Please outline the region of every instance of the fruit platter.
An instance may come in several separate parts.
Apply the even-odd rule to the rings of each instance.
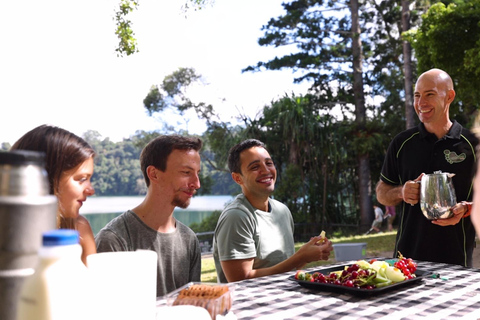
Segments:
[[[369,261],[363,260],[359,260],[351,264],[324,268],[314,271],[308,271],[298,270],[294,276],[290,276],[288,279],[296,282],[301,286],[312,289],[342,293],[348,293],[359,296],[368,296],[385,292],[396,288],[403,287],[416,283],[422,279],[432,274],[431,272],[417,269],[417,265],[415,261],[410,258],[406,258],[400,255],[398,259],[379,260],[373,259]]]

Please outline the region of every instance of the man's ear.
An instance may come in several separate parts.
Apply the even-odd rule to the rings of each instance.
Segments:
[[[456,95],[456,92],[452,89],[451,89],[447,91],[447,96],[448,94],[447,100],[448,98],[448,103],[452,103]]]
[[[241,186],[243,182],[241,174],[233,172],[231,173],[233,181],[235,182]]]
[[[150,181],[157,181],[159,177],[158,178],[157,169],[153,166],[151,165],[147,167],[146,171],[148,178],[149,176]]]

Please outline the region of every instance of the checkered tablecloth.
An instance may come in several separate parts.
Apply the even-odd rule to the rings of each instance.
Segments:
[[[366,297],[361,297],[345,293],[337,293],[305,288],[287,278],[294,272],[238,282],[235,289],[232,311],[239,320],[258,319],[270,319],[274,320],[289,319],[391,319],[480,319],[480,270],[445,264],[425,262],[418,262],[418,269],[439,273],[441,279],[427,277],[410,285]]]

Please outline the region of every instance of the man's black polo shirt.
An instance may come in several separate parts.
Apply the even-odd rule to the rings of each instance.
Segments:
[[[391,185],[403,185],[406,181],[416,179],[421,173],[430,174],[438,170],[448,173],[454,173],[453,182],[458,202],[463,201],[471,201],[473,190],[473,178],[476,159],[475,149],[478,141],[474,134],[465,129],[458,122],[454,121],[446,136],[440,139],[427,131],[422,123],[397,135],[391,142],[386,155],[381,174],[381,181]],[[419,203],[413,206],[402,201],[400,220],[395,249],[395,255],[400,251],[403,256],[419,260],[441,262],[471,266],[475,237],[475,231],[469,216],[462,219],[457,225],[445,227],[434,225],[422,214]]]

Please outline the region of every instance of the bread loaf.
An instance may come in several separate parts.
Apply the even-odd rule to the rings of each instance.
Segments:
[[[219,314],[224,315],[231,309],[231,296],[227,285],[219,286],[221,285],[212,285],[194,284],[186,288],[181,290],[174,302],[173,305],[191,305],[203,307],[208,311],[213,319]]]

